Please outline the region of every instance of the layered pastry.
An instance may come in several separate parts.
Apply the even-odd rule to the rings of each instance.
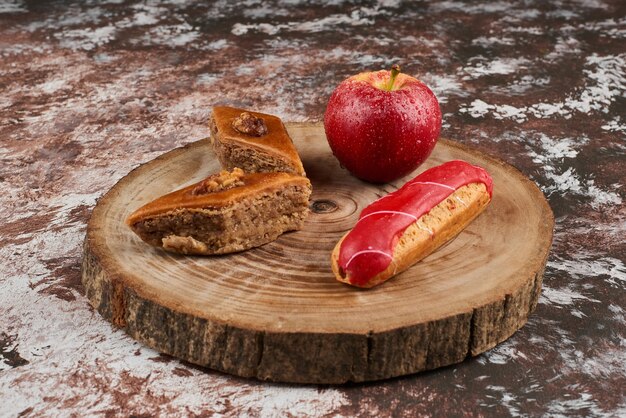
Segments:
[[[484,169],[456,159],[430,169],[417,176],[395,192],[389,194],[372,203],[362,211],[356,225],[336,245],[331,256],[331,266],[337,280],[359,287],[369,288],[379,284],[408,268],[431,253],[458,234],[485,209],[491,199],[493,186],[491,177]]]
[[[241,168],[246,172],[285,172],[301,175],[305,175],[302,163],[296,149],[281,120],[277,117],[272,115],[249,111],[243,109],[216,105],[213,109],[209,122],[211,134],[211,144],[223,168],[230,169],[237,167]]]
[[[306,177],[290,173],[245,173],[239,167],[212,175],[200,182],[163,196],[141,207],[129,216],[126,222],[139,237],[149,244],[172,252],[184,254],[222,254],[240,251],[259,246],[274,240],[284,232],[301,229],[308,212],[308,201],[311,191],[311,184]]]

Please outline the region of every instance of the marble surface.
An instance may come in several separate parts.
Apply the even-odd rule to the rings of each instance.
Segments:
[[[626,6],[619,0],[492,2],[424,2],[276,1],[214,2],[201,5],[186,0],[48,2],[0,0],[0,341],[0,416],[136,415],[295,416],[473,416],[626,416],[626,179]],[[526,326],[497,348],[454,367],[378,383],[337,387],[272,384],[238,378],[194,367],[150,350],[114,329],[89,307],[80,282],[81,245],[89,215],[98,197],[135,166],[171,149],[208,135],[206,121],[212,104],[253,107],[293,121],[321,120],[329,94],[341,80],[361,70],[387,68],[394,62],[430,85],[440,100],[444,116],[442,135],[474,146],[510,162],[536,182],[547,196],[558,220],[539,305]]]

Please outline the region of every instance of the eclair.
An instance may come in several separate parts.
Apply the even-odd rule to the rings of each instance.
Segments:
[[[446,242],[457,235],[485,209],[491,200],[493,188],[492,178],[484,169],[460,160],[454,160],[425,171],[397,190],[375,201],[363,210],[354,228],[342,237],[336,245],[331,256],[331,266],[337,280],[357,287],[370,288],[379,284],[404,271],[433,252]]]

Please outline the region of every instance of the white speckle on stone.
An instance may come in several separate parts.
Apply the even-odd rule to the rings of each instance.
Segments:
[[[117,59],[116,57],[105,53],[101,53],[99,54],[95,54],[93,58],[96,62],[101,63],[108,63],[113,61]]]
[[[13,104],[13,102],[10,97],[4,96],[5,95],[0,95],[0,109],[5,109],[11,107]],[[2,152],[2,148],[0,148],[0,153]],[[0,125],[1,127],[1,123]]]
[[[56,33],[54,37],[58,38],[62,47],[74,50],[92,50],[99,46],[104,45],[111,41],[115,38],[116,27],[112,25],[105,26],[93,29],[89,28],[81,29],[67,30]]]
[[[580,42],[576,39],[570,36],[566,38],[562,37],[558,39],[554,47],[553,51],[547,54],[545,58],[552,61],[558,58],[560,58],[566,55],[577,54],[581,52],[580,48]]]
[[[255,73],[255,68],[251,66],[241,65],[235,69],[234,73],[239,76],[244,75],[250,75]]]
[[[464,97],[468,95],[467,91],[455,76],[449,75],[440,75],[427,73],[420,77],[419,78],[431,88],[440,103],[447,103],[449,97],[451,96]]]
[[[531,62],[527,59],[522,57],[520,58],[500,58],[492,59],[480,58],[477,62],[463,68],[462,72],[468,74],[462,78],[465,80],[475,79],[483,76],[496,75],[505,75],[514,73],[525,68]]]
[[[67,217],[70,211],[80,206],[84,206],[93,207],[96,203],[97,198],[100,197],[101,193],[98,192],[94,193],[70,193],[52,198],[49,201],[49,206],[57,208],[55,218],[50,222],[50,226],[63,226],[67,224]]]
[[[592,257],[586,254],[576,254],[573,258],[568,260],[557,257],[556,260],[547,262],[547,266],[556,270],[565,272],[569,275],[577,279],[595,277],[602,277],[610,284],[614,286],[626,285],[626,266],[623,261],[612,257]]]
[[[280,31],[280,27],[265,23],[257,24],[246,24],[236,23],[233,27],[231,31],[232,34],[239,36],[246,34],[248,31],[253,30],[271,35],[278,33]]]
[[[528,360],[527,356],[522,352],[517,349],[517,341],[514,339],[509,339],[490,350],[480,355],[477,359],[478,363],[485,364],[489,363],[494,364],[505,364],[513,360]]]
[[[432,3],[428,6],[433,10],[438,12],[455,11],[472,14],[494,13],[506,11],[510,11],[512,8],[510,3],[497,1],[478,4],[471,4],[455,1],[441,1]]]
[[[602,126],[602,129],[607,131],[614,132],[622,132],[622,133],[626,132],[626,123],[622,122],[621,118],[620,116],[616,116],[611,120],[609,122]]]
[[[256,7],[248,7],[244,8],[243,13],[243,17],[251,19],[260,19],[268,17],[285,16],[289,15],[289,11],[284,8],[277,8],[262,4]]]
[[[588,137],[570,138],[552,138],[540,132],[537,141],[533,141],[538,145],[539,150],[530,149],[529,155],[533,160],[533,162],[538,164],[546,171],[555,171],[555,164],[560,162],[565,158],[575,158],[578,154],[577,148],[588,143],[589,141]]]
[[[597,9],[606,9],[609,7],[608,6],[604,1],[600,0],[577,0],[573,2],[584,8]]]
[[[228,46],[228,41],[225,39],[220,39],[211,42],[206,45],[205,49],[214,50],[219,50],[224,48]]]
[[[526,119],[526,116],[523,108],[519,108],[509,105],[498,105],[494,110],[493,115],[495,119],[514,119],[519,122],[520,122]]]
[[[268,385],[261,391],[264,393],[253,393],[247,396],[245,394],[241,400],[241,404],[257,404],[261,398],[263,407],[258,416],[266,418],[283,416],[287,410],[291,416],[318,416],[322,415],[328,411],[332,411],[346,403],[345,397],[339,392],[335,390],[324,390],[320,393],[318,389],[313,387],[293,387],[288,390],[279,385]]]
[[[27,23],[24,23],[23,28],[28,31],[32,32],[43,29],[47,30],[55,34],[56,39],[61,37],[63,31],[69,31],[72,27],[89,25],[94,26],[100,26],[102,21],[106,15],[106,11],[102,8],[97,6],[101,3],[85,9],[77,8],[72,8],[65,13],[60,15],[50,14],[48,18],[39,20],[33,20]]]
[[[213,84],[215,83],[222,78],[222,75],[218,74],[209,73],[205,74],[200,74],[197,78],[197,82],[201,84]]]
[[[616,322],[623,325],[626,325],[626,320],[624,308],[621,307],[616,305],[610,304],[608,308],[609,311],[614,314],[613,319]]]
[[[569,108],[567,108],[565,104],[557,102],[558,103],[537,103],[530,106],[524,108],[526,112],[537,118],[547,118],[556,115],[562,116],[567,119],[571,117],[571,112]]]
[[[3,0],[0,4],[0,14],[7,13],[15,13],[28,12],[27,8],[23,0]]]
[[[567,119],[571,118],[573,112],[588,113],[592,111],[607,113],[610,105],[626,93],[626,54],[615,56],[600,56],[593,54],[586,58],[587,67],[584,71],[587,79],[587,86],[579,95],[570,94],[563,102],[545,103],[538,103],[517,107],[505,105],[490,104],[477,98],[468,106],[462,106],[458,112],[466,113],[475,118],[483,117],[490,113],[495,119],[512,119],[518,122],[523,122],[531,115],[537,118],[548,118],[552,116],[560,116]],[[468,67],[464,70],[470,73],[469,78],[489,73],[494,69],[490,67],[480,66]],[[495,68],[504,71],[508,66],[499,64]]]
[[[402,1],[403,0],[377,0],[377,5],[378,7],[387,8],[397,8],[401,5]]]
[[[586,58],[587,66],[591,67],[584,70],[585,76],[595,84],[588,85],[579,97],[570,97],[565,101],[565,105],[573,110],[579,111],[585,113],[593,110],[597,111],[608,112],[608,106],[618,98],[626,95],[626,54],[614,56],[600,56],[595,53]]]
[[[485,395],[488,397],[492,397],[496,399],[498,403],[505,407],[508,411],[510,416],[515,417],[520,416],[520,406],[516,396],[507,391],[505,387],[494,385],[487,385],[485,389],[489,391],[495,392],[495,396]]]
[[[510,26],[503,29],[504,32],[513,33],[523,33],[531,35],[542,35],[544,34],[544,30],[542,28],[534,26],[529,27],[521,26]]]
[[[546,415],[557,418],[563,418],[575,415],[580,416],[589,416],[600,417],[619,416],[619,414],[615,415],[606,413],[594,399],[594,397],[591,393],[582,392],[577,399],[560,398],[549,402],[547,406],[548,407]]]
[[[545,15],[550,18],[553,18],[569,20],[579,17],[580,15],[577,11],[560,8],[554,10],[548,11]]]
[[[244,35],[251,31],[264,33],[270,35],[275,35],[282,32],[298,32],[313,33],[331,30],[343,25],[353,26],[372,25],[374,22],[373,17],[380,15],[387,14],[378,8],[367,8],[363,7],[348,14],[334,14],[321,18],[308,21],[291,22],[276,24],[264,23],[246,24],[236,23],[232,28],[231,33],[238,36]]]
[[[184,22],[176,25],[166,25],[158,26],[151,30],[149,35],[144,37],[144,42],[147,43],[158,44],[168,46],[184,46],[196,40],[200,37],[200,33],[189,24]]]
[[[169,115],[176,115],[176,118],[184,117],[196,120],[208,120],[211,105],[207,100],[206,95],[202,92],[194,92],[180,98],[165,112]]]
[[[515,40],[510,37],[488,37],[482,36],[472,40],[472,45],[475,45],[483,47],[491,47],[495,45],[505,45],[510,46],[515,44]]]
[[[561,289],[552,288],[544,284],[540,298],[538,303],[562,306],[566,306],[573,305],[575,301],[581,300],[588,302],[600,303],[600,301],[584,295],[580,292],[567,288],[559,288]]]
[[[7,57],[15,55],[20,55],[26,53],[34,53],[38,54],[47,53],[52,49],[48,45],[44,44],[30,43],[28,44],[20,44],[4,45],[0,51],[0,57]],[[14,62],[12,65],[13,66],[17,65]]]
[[[159,19],[155,16],[151,14],[149,14],[145,12],[136,12],[133,18],[134,22],[134,25],[142,26],[143,25],[151,25],[159,22]]]
[[[65,88],[69,88],[68,81],[62,78],[57,78],[35,86],[36,88],[40,89],[43,93],[47,94],[51,94],[56,92]]]
[[[532,20],[537,18],[543,14],[543,12],[537,9],[513,9],[512,12],[513,17],[517,20],[524,19]]]
[[[626,17],[622,17],[618,19],[614,18],[607,19],[600,21],[592,21],[579,24],[577,27],[583,29],[591,31],[598,31],[602,34],[607,34],[607,31],[611,31],[622,28],[618,31],[621,35],[625,32],[624,25],[626,25]]]
[[[467,107],[463,107],[458,111],[461,113],[466,113],[475,118],[483,117],[490,113],[495,119],[502,119],[511,118],[519,123],[524,122],[527,118],[525,112],[525,108],[519,108],[509,105],[495,105],[489,104],[480,99],[476,99]]]
[[[359,64],[361,67],[374,69],[378,67],[382,68],[381,64],[387,61],[384,55],[375,55],[356,52],[358,51],[353,51],[340,47],[336,47],[326,52],[327,57],[338,60],[345,60],[352,63]],[[390,61],[398,60],[394,56]]]
[[[139,26],[153,25],[161,21],[162,17],[168,13],[168,8],[157,6],[150,4],[136,4],[130,7],[136,11],[132,18],[126,18],[116,23],[116,26],[125,28]]]
[[[460,109],[460,113],[467,113],[471,116],[475,118],[483,117],[496,107],[488,104],[480,99],[476,99],[469,105],[471,106]]]
[[[558,193],[562,195],[571,194],[579,196],[587,197],[591,199],[591,205],[595,210],[605,205],[622,204],[621,196],[615,192],[603,190],[596,186],[593,179],[588,179],[585,181],[580,180],[574,169],[571,167],[559,174],[551,171],[546,171],[545,174],[547,180],[552,183],[545,187],[545,191],[549,194]]]

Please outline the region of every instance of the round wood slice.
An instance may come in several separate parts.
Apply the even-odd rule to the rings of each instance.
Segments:
[[[341,168],[328,147],[321,124],[287,124],[313,185],[311,212],[303,230],[286,234],[270,244],[237,254],[208,257],[179,256],[145,244],[124,224],[125,217],[138,207],[167,192],[198,181],[221,168],[205,140],[172,151],[138,168],[119,181],[96,205],[87,229],[82,276],[87,296],[102,316],[150,347],[184,360],[236,375],[275,381],[307,383],[338,383],[389,378],[456,363],[496,346],[520,328],[536,305],[540,291],[542,275],[552,238],[553,214],[539,189],[513,167],[456,143],[441,139],[427,162],[411,175],[387,185],[364,184]],[[354,225],[361,210],[377,198],[396,189],[423,170],[452,159],[462,159],[485,168],[494,177],[494,197],[488,208],[458,237],[410,269],[376,288],[365,290],[336,282],[330,268],[330,252],[340,237]]]

